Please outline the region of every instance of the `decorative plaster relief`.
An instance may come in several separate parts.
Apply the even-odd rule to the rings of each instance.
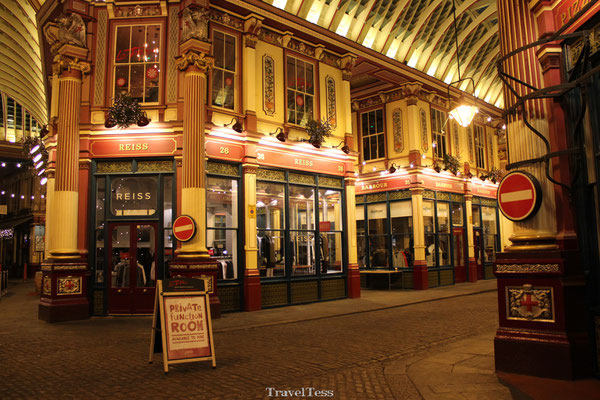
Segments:
[[[57,291],[57,295],[74,295],[82,293],[82,287],[81,283],[82,279],[81,277],[76,277],[69,276],[65,277],[61,277],[57,278],[57,285],[58,287]]]
[[[473,131],[471,126],[470,125],[467,129],[468,146],[469,154],[469,159],[472,164],[474,161],[474,152],[473,135]]]
[[[423,151],[428,151],[429,145],[428,135],[427,130],[427,119],[425,110],[422,108],[420,108],[420,115],[421,133],[422,147]]]
[[[394,149],[397,153],[401,153],[404,149],[403,127],[402,124],[402,112],[400,108],[395,108],[392,113],[393,129],[394,145]]]
[[[521,287],[506,287],[506,297],[507,305],[506,309],[507,315],[507,319],[512,320],[521,320],[541,322],[555,322],[553,302],[553,289],[550,287],[534,287],[530,284],[526,284]]]
[[[263,109],[267,115],[273,115],[275,112],[275,64],[274,59],[268,55],[264,55],[263,58]]]
[[[335,82],[333,78],[327,75],[326,80],[326,101],[327,119],[331,126],[334,130],[337,126],[336,105],[336,97]]]

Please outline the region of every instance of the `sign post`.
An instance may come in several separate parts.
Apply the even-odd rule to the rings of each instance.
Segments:
[[[174,279],[158,280],[156,293],[150,346],[149,363],[153,362],[153,354],[162,352],[164,372],[167,375],[169,364],[173,364],[211,360],[212,368],[216,368],[216,362],[209,302],[209,295],[206,289],[207,285],[205,279],[185,278],[172,278]]]
[[[498,189],[497,196],[499,207],[504,216],[512,221],[522,221],[532,217],[536,214],[540,207],[542,202],[542,191],[541,186],[536,178],[532,175],[523,171],[515,171],[505,176],[501,182]]]

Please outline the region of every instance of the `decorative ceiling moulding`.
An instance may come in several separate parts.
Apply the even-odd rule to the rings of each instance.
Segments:
[[[402,85],[398,88],[387,92],[382,92],[363,98],[352,101],[352,109],[356,111],[382,104],[404,99],[405,98],[412,98],[420,100],[445,108],[449,105],[445,97],[445,96],[423,89],[421,84],[417,82]]]

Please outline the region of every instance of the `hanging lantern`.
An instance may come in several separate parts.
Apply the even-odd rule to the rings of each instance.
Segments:
[[[478,107],[463,104],[450,111],[450,116],[457,121],[460,126],[464,127],[468,127],[471,123],[475,115],[478,111]]]

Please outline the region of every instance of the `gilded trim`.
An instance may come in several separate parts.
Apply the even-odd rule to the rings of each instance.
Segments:
[[[506,302],[506,318],[509,320],[515,320],[541,322],[555,322],[553,298],[553,287],[534,287],[530,284],[526,284],[521,287],[514,287],[508,286],[505,288]]]
[[[559,264],[496,264],[496,272],[501,273],[518,273],[522,274],[529,273],[557,273],[561,272]]]

